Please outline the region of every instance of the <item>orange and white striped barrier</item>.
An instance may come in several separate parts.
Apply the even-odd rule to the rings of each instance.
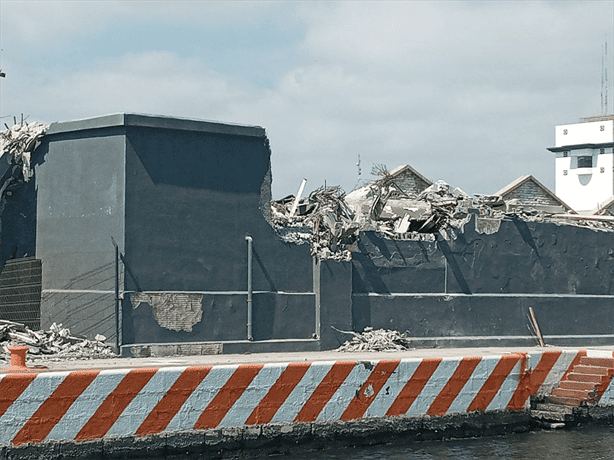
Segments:
[[[0,375],[0,444],[17,446],[25,443],[58,440],[84,441],[110,436],[142,436],[156,433],[275,423],[282,424],[336,420],[350,421],[362,418],[458,414],[479,411],[507,410],[518,411],[525,409],[529,396],[550,391],[582,355],[577,351],[547,351],[531,355],[515,353],[499,356],[433,359],[311,362],[101,370],[65,372],[9,373]]]

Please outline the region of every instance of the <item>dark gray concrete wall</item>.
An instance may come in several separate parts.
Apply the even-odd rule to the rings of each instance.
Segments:
[[[37,197],[36,257],[43,260],[43,286],[41,312],[41,326],[46,328],[53,322],[62,323],[70,327],[73,332],[91,334],[101,333],[110,338],[114,337],[114,252],[111,236],[123,247],[124,230],[125,138],[122,127],[96,130],[50,133],[35,153]]]
[[[565,345],[565,337],[552,337],[582,335],[587,336],[612,335],[614,330],[613,318],[614,308],[612,299],[561,298],[517,297],[490,297],[468,296],[456,297],[436,296],[432,297],[408,296],[383,296],[379,297],[353,296],[353,318],[355,330],[361,330],[367,326],[405,331],[412,337],[515,337],[528,336],[528,307],[532,305],[543,334],[553,338],[549,343]],[[610,337],[604,341],[598,341],[602,344],[614,342],[614,338]],[[599,340],[599,337],[586,337],[586,341]]]
[[[359,243],[360,252],[354,254],[353,292],[403,293],[462,293],[469,294],[492,293],[575,294],[614,295],[614,233],[572,226],[559,226],[549,223],[531,223],[515,220],[502,221],[499,231],[490,235],[476,233],[473,221],[469,223],[455,241],[446,241],[441,238],[436,242],[395,241],[378,237],[372,232],[362,234]]]
[[[336,348],[351,337],[332,328],[344,331],[353,331],[352,316],[352,263],[329,260],[320,261],[320,313],[321,317],[320,336],[321,348],[324,350]]]
[[[202,323],[191,332],[176,332],[143,318],[140,312],[125,310],[133,307],[124,301],[124,343],[226,340],[246,340],[247,306],[247,234],[253,238],[253,279],[254,301],[254,340],[296,338],[311,338],[315,330],[315,297],[313,293],[312,259],[307,245],[300,246],[285,244],[278,239],[264,217],[262,207],[267,205],[270,195],[270,150],[265,135],[241,135],[230,133],[187,131],[129,126],[127,133],[126,186],[126,235],[125,258],[129,271],[126,277],[126,290],[149,291],[180,291],[204,293],[206,299],[215,292],[221,293],[213,301],[217,308],[208,310],[204,300]],[[283,295],[284,291],[301,295]]]
[[[550,343],[571,344],[578,340],[588,343],[614,343],[614,298],[608,296],[614,295],[614,233],[571,226],[506,220],[502,222],[498,232],[489,235],[476,233],[474,220],[467,224],[464,232],[456,240],[448,241],[438,238],[438,242],[392,241],[370,233],[362,234],[352,265],[352,319],[354,329],[360,331],[367,326],[408,331],[412,337],[529,337],[527,315],[530,305],[534,309],[543,334],[549,337]]]
[[[266,137],[255,137],[131,128],[128,137],[126,208],[126,259],[141,290],[231,291],[247,290],[247,245],[244,236],[251,235],[254,240],[254,290],[312,292],[311,260],[308,246],[286,245],[276,238],[261,209],[261,192],[266,195],[269,190],[270,151]],[[128,289],[137,288],[128,278]]]
[[[34,177],[27,182],[18,182],[8,188],[5,194],[5,205],[2,211],[0,227],[0,267],[8,260],[34,256],[36,249],[36,182]],[[3,178],[4,179],[11,174],[10,169]],[[0,163],[6,163],[3,158]]]
[[[190,331],[171,330],[160,325],[152,306],[144,302],[135,308],[130,301],[131,294],[127,294],[123,302],[124,322],[124,344],[139,343],[160,343],[214,341],[234,341],[247,339],[247,321],[246,294],[202,294],[202,316]],[[314,294],[302,294],[258,293],[254,295],[253,316],[253,340],[288,339],[311,339],[315,330]]]

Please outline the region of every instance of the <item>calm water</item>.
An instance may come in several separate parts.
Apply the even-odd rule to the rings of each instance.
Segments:
[[[551,459],[614,460],[614,426],[587,426],[569,430],[541,431],[495,437],[423,442],[400,446],[394,445],[363,448],[325,451],[304,454],[269,457],[256,457],[260,460],[265,458],[277,460],[385,460],[426,460],[437,459],[472,460],[488,460],[497,459],[514,460],[529,459],[534,460]]]
[[[548,431],[539,431],[503,436],[437,441],[418,442],[404,445],[386,445],[370,447],[335,449],[307,453],[267,456],[254,456],[250,460],[447,460],[546,460],[550,459],[563,460],[573,459],[584,460],[614,460],[614,426],[584,426],[571,429]],[[181,460],[202,460],[200,456],[181,456]],[[133,460],[165,460],[164,457],[146,457]]]

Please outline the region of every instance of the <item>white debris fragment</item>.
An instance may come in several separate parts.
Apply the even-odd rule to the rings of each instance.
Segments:
[[[98,334],[93,341],[89,340],[84,336],[71,334],[69,328],[63,328],[61,324],[52,323],[48,331],[33,331],[23,324],[4,320],[0,320],[0,345],[5,354],[4,359],[9,360],[10,353],[7,347],[18,345],[28,346],[29,354],[36,358],[44,358],[48,360],[55,360],[93,358],[107,358],[116,356],[111,346],[105,343],[106,337]]]
[[[34,122],[36,123],[30,123],[16,124],[11,128],[0,133],[0,158],[6,154],[11,156],[10,162],[21,167],[24,181],[28,181],[33,174],[31,166],[31,154],[37,146],[37,142],[43,137],[44,133],[48,130],[49,126]]]
[[[412,350],[411,342],[407,336],[407,332],[402,334],[397,331],[380,329],[376,330],[370,327],[366,327],[362,333],[344,331],[336,330],[339,332],[352,335],[353,338],[343,343],[336,351],[347,352],[355,352],[359,351],[378,352],[385,351],[387,352]]]

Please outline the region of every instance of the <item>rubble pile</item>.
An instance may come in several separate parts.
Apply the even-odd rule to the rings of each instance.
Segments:
[[[32,177],[31,158],[31,154],[37,146],[37,142],[43,137],[49,126],[34,122],[36,123],[26,123],[16,124],[11,128],[5,125],[7,129],[0,133],[0,158],[6,154],[11,156],[11,163],[20,167],[23,175],[23,180],[27,181]]]
[[[390,351],[403,351],[412,350],[413,348],[406,332],[402,334],[397,331],[387,330],[381,329],[375,330],[371,327],[366,327],[362,333],[358,333],[338,330],[340,332],[353,335],[353,338],[343,343],[336,351],[347,352],[367,351],[371,352]]]
[[[436,182],[418,195],[404,192],[392,179],[376,180],[346,195],[339,187],[321,187],[310,194],[308,198],[297,201],[293,195],[271,203],[271,222],[278,236],[288,243],[310,243],[312,254],[324,259],[350,260],[352,247],[360,231],[374,231],[393,239],[406,240],[425,240],[434,241],[438,232],[446,239],[455,238],[469,220],[468,210],[472,199],[460,189],[453,189],[443,181]]]
[[[453,239],[469,220],[468,209],[471,205],[471,197],[458,188],[453,189],[443,181],[438,181],[413,198],[408,195],[400,196],[396,186],[389,187],[387,191],[376,196],[370,210],[370,216],[376,226],[376,230],[393,239],[434,240],[437,232],[447,239]]]
[[[295,205],[296,200],[294,196],[289,196],[271,203],[271,220],[276,232],[285,242],[302,244],[306,242],[310,242],[312,255],[318,254],[321,258],[328,259],[350,260],[351,256],[348,246],[354,242],[360,225],[353,221],[353,214],[345,202],[343,190],[336,186],[331,187],[321,187],[312,192],[308,198],[298,201],[298,205]]]
[[[306,200],[290,196],[271,203],[271,223],[282,240],[289,243],[310,243],[311,253],[322,259],[350,260],[360,232],[375,232],[384,237],[396,240],[435,241],[438,237],[448,240],[453,240],[464,231],[464,227],[471,219],[472,214],[476,215],[476,229],[478,233],[491,234],[498,231],[503,220],[516,219],[528,222],[547,222],[559,225],[572,225],[603,231],[614,231],[614,216],[580,216],[562,206],[540,203],[524,203],[517,199],[505,200],[499,195],[470,196],[460,189],[452,187],[443,181],[433,183],[420,192],[404,183],[398,172],[403,170],[400,166],[390,174],[383,165],[375,166],[373,174],[380,177],[346,195],[339,187],[322,187],[312,192]]]
[[[61,324],[53,323],[48,331],[33,331],[23,324],[4,320],[0,320],[0,344],[5,354],[3,359],[10,360],[9,346],[28,346],[30,356],[40,358],[45,357],[49,360],[58,360],[92,358],[106,358],[116,356],[111,346],[105,343],[106,337],[97,334],[94,340],[89,340],[84,336],[71,333],[68,328],[63,328]]]

